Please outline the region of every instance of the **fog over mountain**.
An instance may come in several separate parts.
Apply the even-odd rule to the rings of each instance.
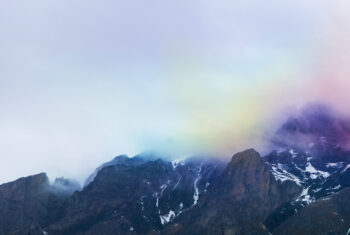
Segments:
[[[102,0],[98,2],[77,0],[73,1],[48,2],[41,0],[19,4],[15,1],[5,0],[0,3],[0,143],[0,160],[7,163],[0,166],[0,182],[6,182],[22,176],[44,171],[48,172],[51,180],[63,175],[83,182],[95,166],[107,161],[115,155],[126,154],[132,156],[150,149],[169,152],[177,157],[186,156],[201,152],[212,152],[228,157],[234,152],[253,147],[260,151],[267,137],[286,117],[306,104],[314,102],[325,103],[344,113],[349,113],[349,65],[349,4],[346,0],[333,2],[323,0],[311,3],[303,1],[282,1],[262,2],[254,0],[248,1],[179,1],[175,3],[154,1],[143,3]]]
[[[85,234],[304,234],[350,234],[350,210],[349,206],[350,158],[350,2],[346,0],[332,1],[279,0],[263,1],[256,0],[236,1],[179,0],[175,1],[66,0],[54,1],[36,0],[30,1],[2,0],[0,7],[0,234]]]
[[[280,126],[270,141],[271,151],[265,155],[260,155],[255,149],[249,149],[236,153],[229,159],[197,155],[182,159],[170,160],[169,156],[149,151],[131,157],[120,155],[96,168],[81,187],[74,181],[63,178],[57,178],[54,183],[50,183],[45,173],[24,177],[12,182],[0,185],[0,234],[168,234],[323,234],[349,234],[350,230],[350,153],[347,140],[349,119],[335,115],[334,111],[324,105],[314,104],[303,108],[300,114],[289,118]]]

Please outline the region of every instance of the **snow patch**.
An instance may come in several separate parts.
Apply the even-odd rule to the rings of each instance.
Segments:
[[[335,163],[327,163],[326,166],[328,168],[338,168],[342,167],[343,163],[344,162],[339,162]]]
[[[312,191],[315,193],[320,192],[322,189],[323,188],[319,188]]]
[[[180,206],[180,210],[184,209],[183,208],[183,203],[181,201]]]
[[[209,187],[210,183],[208,181],[205,186],[204,192],[207,192],[207,188]]]
[[[180,176],[176,184],[174,185],[173,190],[176,189],[182,178],[181,176]]]
[[[161,224],[164,225],[168,223],[173,219],[175,218],[175,212],[171,210],[167,213],[169,214],[162,215],[160,216]]]
[[[299,178],[293,174],[288,172],[288,171],[283,168],[285,167],[281,164],[278,164],[278,166],[272,166],[272,173],[274,176],[276,180],[280,180],[281,182],[288,181],[286,180],[294,181],[297,185],[301,185],[301,182]]]
[[[167,186],[168,185],[164,184],[159,188],[161,189],[161,193],[160,196],[162,196],[164,190],[165,190]]]
[[[196,205],[198,203],[199,195],[199,190],[197,185],[200,178],[199,176],[194,182],[194,186],[195,190],[194,195],[193,197],[194,201],[193,205]]]
[[[306,167],[305,172],[311,173],[310,174],[311,179],[318,179],[316,178],[321,177],[326,178],[330,176],[331,175],[327,172],[322,171],[318,170],[317,170],[312,166],[310,162],[308,162]]]
[[[143,196],[140,198],[140,202],[142,211],[144,211],[144,200],[145,196]]]
[[[161,186],[160,187],[161,192],[159,193],[155,193],[154,195],[156,198],[156,206],[158,209],[159,203],[159,199],[161,198],[164,191],[167,187],[167,186],[168,185],[164,184]]]
[[[347,172],[346,171],[350,168],[350,164],[349,164],[345,167],[344,171],[343,169],[341,173]]]
[[[300,201],[305,202],[308,204],[312,203],[313,201],[311,197],[308,193],[310,186],[308,187],[303,189],[302,193],[300,195],[296,200],[296,201]]]
[[[297,155],[296,151],[295,153],[293,149],[290,149],[289,153],[291,154],[294,159]]]
[[[184,207],[183,203],[181,202],[179,206],[179,210],[176,216],[180,215],[183,211],[183,207]]]
[[[200,166],[198,173],[198,175],[194,182],[194,187],[195,191],[193,197],[194,201],[193,206],[197,204],[198,203],[199,195],[198,182],[201,178],[200,172],[201,173],[202,166]]]
[[[159,204],[159,200],[158,193],[154,194],[156,195],[156,206],[158,209]]]
[[[182,159],[178,159],[171,161],[173,167],[175,170],[177,166],[178,167],[180,165],[185,165],[185,162],[184,162],[186,158],[180,158]]]

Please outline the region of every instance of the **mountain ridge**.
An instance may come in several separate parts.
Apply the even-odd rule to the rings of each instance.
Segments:
[[[98,171],[94,180],[82,189],[68,194],[60,194],[51,189],[46,173],[21,178],[16,181],[0,185],[0,200],[3,195],[1,188],[6,188],[7,193],[11,192],[8,188],[29,188],[38,200],[46,202],[47,208],[59,208],[59,212],[47,214],[43,217],[51,217],[50,221],[37,217],[33,217],[6,231],[10,232],[37,231],[43,231],[49,234],[184,234],[216,234],[220,233],[229,234],[284,234],[286,230],[286,224],[293,223],[293,219],[301,216],[297,213],[314,204],[300,198],[306,188],[325,182],[334,175],[324,178],[316,172],[318,168],[309,156],[304,153],[297,153],[293,151],[275,152],[263,157],[252,148],[234,155],[228,163],[210,159],[191,158],[175,163],[167,160],[157,159],[140,160],[139,164],[130,164],[128,158],[120,159],[112,164],[107,164]],[[285,179],[280,175],[292,170],[310,167],[310,164],[316,171],[307,176],[307,181],[291,179]],[[315,203],[326,197],[330,198],[342,191],[340,187],[332,193],[316,199]],[[281,211],[296,211],[281,219]],[[39,207],[31,212],[40,215],[43,210]],[[347,172],[346,164],[335,173]],[[42,195],[42,189],[36,185],[44,185],[46,189]],[[54,202],[48,200],[49,197],[55,198]],[[339,231],[344,231],[345,224]],[[348,185],[341,187],[346,190]],[[5,221],[0,219],[0,225]],[[26,203],[19,201],[22,206]],[[295,172],[295,178],[299,177]]]
[[[272,151],[262,157],[254,148],[236,153],[228,162],[222,159],[194,156],[186,159],[172,160],[168,157],[148,151],[131,158],[125,155],[120,155],[98,167],[87,179],[83,188],[79,188],[76,182],[59,177],[51,185],[45,173],[21,178],[15,181],[0,185],[0,234],[92,234],[226,234],[350,234],[350,209],[348,203],[350,196],[350,154],[347,143],[350,131],[348,118],[339,117],[330,110],[321,106],[312,106],[307,110],[295,115],[282,124],[271,140]]]

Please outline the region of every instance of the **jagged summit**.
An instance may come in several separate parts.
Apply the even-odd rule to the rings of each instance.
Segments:
[[[79,191],[68,194],[61,194],[54,190],[58,185],[71,189],[75,182],[59,177],[51,186],[45,173],[23,178],[0,186],[0,206],[6,208],[12,200],[18,198],[15,202],[16,207],[5,209],[0,213],[0,225],[3,233],[27,231],[33,232],[42,231],[49,234],[178,234],[219,234],[223,233],[246,234],[268,234],[275,231],[282,234],[290,229],[283,224],[298,223],[291,219],[305,216],[298,212],[323,198],[333,198],[336,193],[348,187],[350,168],[347,163],[322,165],[319,160],[306,153],[293,150],[279,152],[275,151],[263,158],[253,148],[235,154],[228,163],[211,158],[192,157],[176,161],[172,161],[159,157],[145,157],[138,155],[132,158],[122,155],[115,158],[97,168],[94,177],[89,184]],[[15,221],[19,214],[21,219]]]
[[[90,175],[88,177],[85,181],[84,183],[84,187],[91,183],[96,176],[99,171],[105,167],[109,166],[118,165],[137,165],[143,163],[147,161],[146,159],[140,156],[136,156],[132,158],[131,159],[128,155],[122,154],[124,155],[119,155],[117,156],[113,159],[112,160],[102,164],[102,165],[96,168],[94,172]]]
[[[263,164],[262,160],[259,153],[254,149],[250,149],[234,154],[229,165],[230,166],[237,166],[241,167],[248,166],[254,164]],[[244,165],[241,165],[242,164]]]
[[[40,231],[41,227],[45,227],[50,224],[62,214],[64,207],[64,201],[72,194],[66,194],[62,195],[55,187],[50,185],[48,176],[44,173],[34,175],[20,178],[18,180],[0,185],[0,234],[7,234],[12,231],[16,234],[23,234],[24,231]],[[41,226],[35,226],[39,224]]]
[[[273,230],[285,221],[300,215],[299,211],[308,206],[316,202],[335,196],[344,189],[350,187],[350,152],[348,151],[349,133],[349,119],[322,105],[312,105],[304,108],[300,113],[295,115],[286,121],[277,132],[272,141],[277,150],[272,151],[272,152],[263,158],[270,166],[273,174],[276,179],[282,182],[292,181],[303,188],[302,192],[295,201],[289,203],[275,210],[265,221],[265,225],[271,230]]]

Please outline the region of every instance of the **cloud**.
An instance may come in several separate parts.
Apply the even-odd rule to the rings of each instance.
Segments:
[[[244,148],[260,146],[267,133],[276,128],[287,113],[308,102],[318,100],[329,103],[342,110],[347,110],[348,90],[348,42],[349,30],[348,4],[344,1],[335,2],[281,1],[262,2],[258,1],[185,1],[167,2],[155,0],[145,2],[127,1],[68,1],[50,2],[39,0],[32,3],[20,3],[13,1],[2,1],[0,9],[0,142],[0,160],[7,163],[0,166],[0,183],[26,175],[48,170],[49,177],[62,175],[82,181],[95,167],[119,154],[125,153],[132,155],[150,148],[168,149],[177,154],[188,154],[200,151],[211,151],[221,155],[229,155]]]

